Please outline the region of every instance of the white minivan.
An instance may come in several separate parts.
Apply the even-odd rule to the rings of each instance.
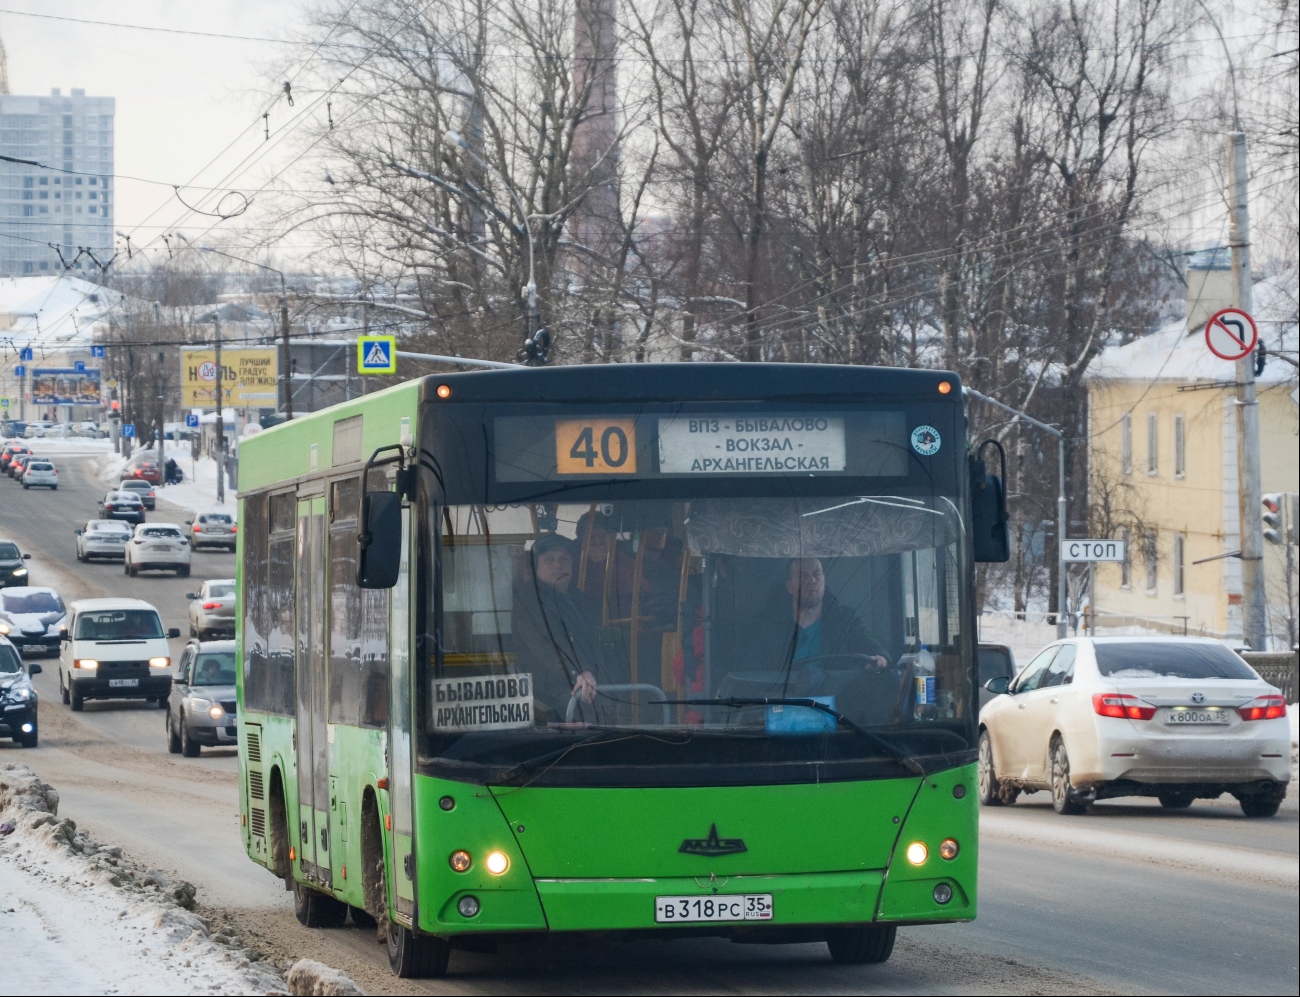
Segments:
[[[181,636],[179,629],[164,630],[157,609],[142,600],[115,598],[84,599],[71,605],[66,629],[61,633],[63,645],[59,666],[59,683],[62,701],[80,712],[86,699],[146,699],[165,709],[172,684],[169,639]]]

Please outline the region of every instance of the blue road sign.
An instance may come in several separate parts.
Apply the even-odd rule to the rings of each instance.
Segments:
[[[14,372],[15,376],[21,378],[26,376],[27,372],[26,366],[22,365],[15,365]]]
[[[101,345],[92,345],[90,348],[91,357],[101,359],[106,356],[105,347]]]
[[[0,398],[0,408],[9,408],[10,404],[10,400],[8,397]]]
[[[34,360],[34,353],[32,347],[21,348],[20,355],[20,360],[26,361],[30,361]]]
[[[396,374],[396,340],[394,336],[359,336],[357,340],[357,369],[361,375]]]
[[[126,423],[121,427],[121,435],[126,438],[134,438],[136,434],[134,424]]]
[[[187,428],[198,428],[200,424],[199,416],[193,412],[186,415],[186,424]]]
[[[86,366],[84,361],[74,361],[74,370],[77,372],[85,372]]]

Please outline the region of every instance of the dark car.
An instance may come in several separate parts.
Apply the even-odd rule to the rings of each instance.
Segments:
[[[33,459],[34,455],[29,452],[15,454],[9,464],[6,473],[12,478],[18,480],[25,469],[27,464]]]
[[[0,589],[0,635],[6,638],[21,651],[42,650],[58,655],[60,648],[59,624],[65,619],[67,610],[58,592],[50,588],[28,586],[19,588]]]
[[[156,507],[156,495],[153,484],[146,480],[140,479],[123,479],[119,485],[119,491],[132,493],[138,496],[147,511],[154,511]]]
[[[235,641],[190,641],[184,651],[168,698],[166,724],[168,751],[191,757],[199,756],[201,746],[234,748],[237,744],[237,715],[235,678]]]
[[[38,743],[38,696],[30,680],[28,669],[24,668],[19,651],[9,642],[0,636],[0,737],[8,736],[24,747],[36,747]],[[30,667],[30,674],[40,673],[41,665],[33,663]]]
[[[0,538],[0,588],[7,586],[27,586],[29,574],[27,566],[23,562],[30,559],[30,554],[21,553],[16,543]]]
[[[977,655],[979,690],[979,705],[981,709],[987,702],[996,697],[984,687],[990,679],[1001,677],[1012,678],[1017,673],[1013,651],[1007,645],[981,642],[977,648]]]
[[[7,472],[14,456],[20,454],[26,454],[31,452],[25,445],[12,443],[5,446],[0,452],[0,471]]]
[[[118,490],[107,493],[99,502],[100,514],[100,519],[121,519],[139,523],[145,522],[146,511],[141,499],[135,494]]]

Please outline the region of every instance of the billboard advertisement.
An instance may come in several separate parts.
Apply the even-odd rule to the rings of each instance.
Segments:
[[[32,370],[30,396],[33,403],[40,405],[76,405],[97,406],[101,404],[101,373],[99,369],[55,368],[37,368]]]
[[[231,347],[222,349],[222,390],[225,406],[256,408],[275,408],[277,404],[278,350],[273,347]],[[214,349],[185,347],[181,352],[181,368],[182,408],[216,408],[216,358]]]

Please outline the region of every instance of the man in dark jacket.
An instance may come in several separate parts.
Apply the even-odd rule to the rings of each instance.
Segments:
[[[820,559],[810,557],[791,559],[785,587],[790,599],[789,614],[773,614],[763,631],[763,658],[782,667],[792,665],[795,672],[799,671],[801,661],[831,655],[857,655],[866,657],[864,665],[869,668],[885,668],[889,664],[885,649],[868,632],[855,612],[837,601],[826,590],[824,570]]]
[[[580,704],[591,704],[596,696],[599,652],[587,615],[569,592],[574,566],[573,543],[563,536],[547,532],[538,537],[531,550],[532,578],[516,589],[512,625],[512,637],[519,670],[531,673],[537,701],[556,719],[564,718],[570,698],[577,694]],[[591,713],[588,709],[579,711],[584,715]]]

